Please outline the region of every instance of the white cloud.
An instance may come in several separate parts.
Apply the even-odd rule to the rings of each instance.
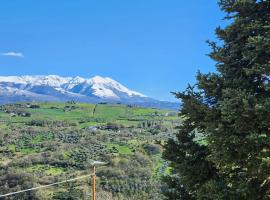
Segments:
[[[4,53],[0,53],[1,56],[8,56],[15,57],[24,58],[24,57],[23,53],[19,52],[6,52]]]

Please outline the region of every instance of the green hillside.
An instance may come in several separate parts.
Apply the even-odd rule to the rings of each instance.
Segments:
[[[103,161],[109,164],[97,168],[98,182],[98,198],[123,199],[162,199],[160,178],[170,171],[166,163],[161,159],[162,145],[167,138],[171,136],[173,129],[180,121],[176,112],[122,105],[92,104],[78,104],[70,103],[27,103],[4,105],[0,108],[0,194],[11,192],[64,180],[82,175],[89,174],[91,169],[90,165],[93,160]],[[89,179],[82,180],[32,192],[21,194],[19,199],[57,199],[86,199],[91,192]],[[8,199],[18,199],[16,195]]]

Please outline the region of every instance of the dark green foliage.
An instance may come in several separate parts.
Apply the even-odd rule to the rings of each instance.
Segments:
[[[58,200],[81,200],[82,198],[82,191],[81,191],[75,187],[76,186],[72,183],[71,183],[66,191],[61,191],[56,193],[53,197],[53,199]]]
[[[122,128],[123,128],[125,127],[121,124],[119,124],[110,122],[105,125],[106,126],[101,127],[102,129],[109,130],[117,131]]]
[[[168,199],[187,199],[183,196],[187,194],[196,199],[270,199],[270,189],[270,80],[270,0],[220,0],[220,7],[228,14],[226,18],[231,20],[231,24],[224,28],[216,28],[216,34],[222,42],[220,46],[216,43],[208,42],[213,50],[210,54],[211,58],[216,61],[217,72],[206,74],[198,73],[196,87],[188,87],[185,92],[175,94],[177,98],[181,99],[183,104],[181,112],[186,118],[179,131],[176,140],[171,140],[167,143],[164,157],[170,161],[176,178],[167,178],[168,186],[172,192],[166,192]],[[205,143],[197,143],[198,134],[203,136]],[[181,180],[181,185],[172,183],[177,179]]]
[[[144,150],[150,155],[155,155],[160,153],[161,152],[161,148],[160,145],[154,144],[145,144],[144,146]]]
[[[192,200],[194,199],[191,194],[187,191],[181,182],[180,178],[177,176],[165,176],[163,179],[163,181],[167,183],[166,187],[163,188],[163,192],[165,196],[166,196],[168,200],[175,200],[179,199],[186,200]]]
[[[189,198],[195,198],[198,190],[208,181],[217,177],[216,170],[213,163],[207,160],[206,159],[209,153],[208,147],[200,145],[194,141],[195,134],[192,132],[195,128],[195,126],[191,124],[188,118],[181,127],[177,137],[178,142],[171,139],[168,142],[165,147],[164,157],[172,162],[171,166],[173,167],[175,173],[181,177],[174,176],[164,179],[169,181],[169,191],[166,191],[166,193],[172,193],[177,195],[175,198],[189,195]],[[183,184],[175,185],[170,182],[176,182],[180,179]],[[171,194],[170,194],[168,199],[172,199]],[[173,188],[177,185],[177,189]]]
[[[15,192],[21,190],[32,188],[34,186],[33,184],[34,180],[31,175],[32,174],[22,173],[18,173],[13,170],[7,169],[8,170],[2,169],[0,169],[0,189],[1,193]],[[27,199],[32,200],[37,199],[36,194],[35,196],[35,191],[30,191],[32,192],[28,192],[4,198],[2,199],[9,200],[23,200]]]

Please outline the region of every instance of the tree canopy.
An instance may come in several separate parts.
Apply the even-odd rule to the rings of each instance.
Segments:
[[[184,117],[184,121],[180,127],[175,139],[168,140],[163,157],[170,161],[172,169],[172,175],[165,178],[168,187],[165,193],[168,199],[270,199],[270,193],[270,0],[219,0],[219,6],[227,14],[225,18],[231,23],[224,28],[218,27],[215,32],[220,42],[208,42],[213,51],[208,55],[216,62],[216,72],[205,74],[198,72],[197,77],[197,82],[194,86],[190,86],[183,92],[174,93],[183,102],[180,112]]]

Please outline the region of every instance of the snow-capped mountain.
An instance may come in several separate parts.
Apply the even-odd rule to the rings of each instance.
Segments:
[[[0,103],[8,103],[20,101],[65,101],[72,100],[82,102],[96,103],[100,102],[133,104],[142,106],[162,108],[169,108],[174,109],[178,107],[177,103],[165,102],[152,99],[143,94],[129,89],[118,82],[110,78],[98,76],[88,79],[80,77],[62,77],[55,75],[50,75],[46,76],[0,76]]]

